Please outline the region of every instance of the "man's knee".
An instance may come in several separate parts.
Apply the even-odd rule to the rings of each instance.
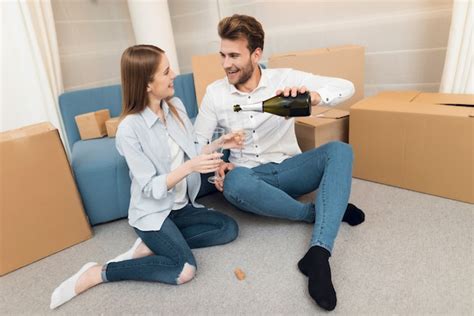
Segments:
[[[353,153],[352,146],[346,143],[345,143],[338,141],[333,141],[324,145],[329,157],[333,157],[337,159],[341,159],[346,160],[352,162],[353,160]]]
[[[243,167],[236,167],[236,168],[227,173],[224,179],[224,193],[227,191],[237,192],[244,188],[251,178],[253,172],[251,169]]]

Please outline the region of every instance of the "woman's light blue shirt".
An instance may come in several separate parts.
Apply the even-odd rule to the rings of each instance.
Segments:
[[[167,176],[171,171],[171,156],[168,141],[168,137],[172,138],[184,152],[186,160],[193,158],[200,153],[201,147],[198,143],[193,126],[189,119],[184,106],[180,99],[175,97],[169,101],[177,110],[184,124],[185,130],[170,112],[168,105],[163,101],[163,108],[166,126],[161,122],[156,114],[148,107],[140,113],[128,115],[122,120],[118,127],[116,137],[116,146],[119,153],[124,156],[130,171],[131,185],[131,197],[128,215],[130,225],[144,231],[159,230],[172,209],[175,199],[174,187],[168,191],[166,183]],[[187,192],[190,202],[197,207],[203,207],[195,202],[201,183],[200,174],[192,173],[186,177],[187,185]]]

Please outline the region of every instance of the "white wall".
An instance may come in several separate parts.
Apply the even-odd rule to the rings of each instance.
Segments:
[[[217,52],[219,47],[217,24],[221,17],[237,13],[253,15],[263,24],[266,34],[264,58],[276,53],[348,44],[357,44],[366,47],[366,61],[365,92],[367,96],[384,89],[418,89],[426,91],[437,91],[440,83],[449,32],[452,6],[452,0],[268,0],[168,0],[181,74],[191,72],[191,56]],[[56,22],[65,90],[71,90],[117,83],[120,81],[119,62],[122,51],[135,42],[126,0],[52,0],[54,14]]]
[[[380,90],[393,89],[417,89],[427,91],[437,91],[440,83],[448,39],[452,6],[452,0],[331,0],[316,0],[312,1],[292,0],[275,0],[269,1],[247,0],[174,0],[169,2],[181,73],[192,72],[191,56],[218,52],[219,40],[217,33],[217,24],[220,18],[236,13],[246,14],[254,16],[262,23],[266,34],[264,58],[276,53],[348,44],[363,45],[366,49],[366,59],[365,94],[370,95]]]
[[[124,49],[135,44],[134,36],[126,0],[52,0],[53,10],[56,27],[64,86],[65,91],[120,83],[120,58]]]

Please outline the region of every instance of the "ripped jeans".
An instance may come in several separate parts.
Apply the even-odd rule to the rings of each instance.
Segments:
[[[177,284],[177,280],[186,263],[196,267],[196,262],[191,249],[211,246],[228,243],[236,238],[238,234],[238,225],[232,218],[222,213],[204,208],[196,208],[189,204],[183,208],[171,212],[159,231],[142,231],[135,228],[136,233],[154,254],[150,256],[117,262],[111,262],[104,267],[103,278],[105,282],[109,281],[132,280],[161,282],[169,284]]]

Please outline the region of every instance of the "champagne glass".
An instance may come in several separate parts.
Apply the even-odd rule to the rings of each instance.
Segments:
[[[210,153],[215,152],[222,153],[223,149],[224,141],[223,137],[225,133],[224,129],[220,127],[216,127],[211,137],[208,141],[209,151]],[[208,182],[214,185],[216,181],[220,180],[220,178],[217,171],[216,171],[214,176],[212,176],[208,178]]]
[[[247,131],[245,130],[243,121],[245,117],[242,117],[237,119],[235,127],[232,131],[234,133],[238,133],[241,138],[243,142],[242,147],[240,147],[239,154],[235,155],[238,157],[236,157],[239,162],[244,162],[248,161],[248,158],[243,155],[243,149],[245,146],[246,140],[249,135]]]
[[[246,141],[248,134],[248,133],[245,129],[241,128],[242,129],[237,129],[232,132],[237,133],[238,133],[240,138],[242,139],[243,143],[239,150],[239,154],[237,156],[238,161],[240,162],[244,162],[248,161],[248,158],[243,155],[243,149],[245,146]]]

